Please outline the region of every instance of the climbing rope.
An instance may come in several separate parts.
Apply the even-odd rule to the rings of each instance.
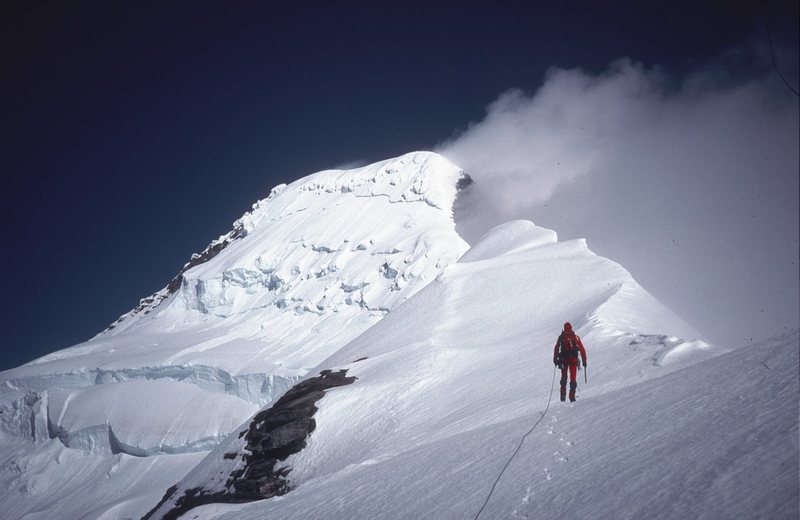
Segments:
[[[544,412],[542,412],[540,417],[529,431],[523,435],[516,449],[508,460],[493,484],[489,493],[480,509],[473,520],[477,520],[488,503],[500,479],[510,464],[521,448],[525,440],[534,430],[547,414],[552,398],[556,373],[556,367],[554,366],[552,383],[549,398]]]

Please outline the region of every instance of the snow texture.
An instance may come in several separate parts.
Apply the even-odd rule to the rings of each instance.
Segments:
[[[789,519],[798,517],[798,335],[792,337],[742,349],[658,377],[604,393],[584,396],[574,405],[555,403],[513,460],[480,518],[495,519],[620,518],[686,519],[753,518]],[[481,412],[460,411],[442,418],[442,423],[470,417],[472,424],[454,428],[421,419],[409,441],[394,447],[396,423],[383,422],[384,436],[364,450],[361,438],[347,440],[350,433],[338,434],[330,431],[355,418],[360,410],[344,413],[342,402],[355,387],[333,392],[322,410],[327,412],[308,449],[296,457],[295,467],[307,470],[300,486],[284,497],[240,506],[207,506],[193,510],[191,518],[241,520],[265,518],[300,519],[310,518],[439,519],[475,518],[494,481],[521,438],[540,417],[545,407],[552,378],[544,370],[530,369],[540,377],[528,377],[527,401],[516,418],[488,413],[493,395],[475,403]],[[427,409],[417,411],[430,419]],[[493,403],[502,406],[512,398]]]
[[[206,453],[262,407],[276,400],[322,361],[436,278],[445,266],[456,261],[469,247],[456,233],[451,210],[463,172],[442,157],[428,152],[418,152],[355,169],[322,171],[287,185],[278,186],[232,226],[232,230],[192,257],[169,284],[87,342],[48,355],[20,367],[0,373],[0,431],[9,442],[26,441],[21,452],[33,456],[54,442],[101,457],[131,456],[151,458],[166,472],[169,464],[156,461],[179,453]],[[56,501],[32,502],[14,493],[0,496],[0,507],[21,513],[56,507]],[[187,472],[180,464],[170,478],[173,485]],[[139,493],[137,486],[120,488],[121,494]],[[141,516],[153,503],[142,509],[132,509],[131,516]],[[164,493],[164,488],[151,493],[154,502]]]
[[[282,495],[291,490],[285,477],[291,471],[282,462],[292,454],[305,448],[308,436],[316,427],[314,415],[317,410],[316,403],[330,388],[352,384],[356,378],[346,376],[346,369],[337,372],[325,371],[296,385],[269,408],[258,413],[224,443],[214,450],[178,485],[170,488],[160,502],[143,518],[176,518],[198,505],[216,502],[242,502]]]
[[[455,232],[451,210],[463,172],[436,154],[419,152],[353,170],[320,172],[273,191],[177,276],[177,280],[92,340],[0,374],[0,484],[0,508],[11,518],[139,518],[157,505],[169,487],[220,492],[249,451],[242,436],[255,416],[300,381],[326,369],[345,370],[356,382],[329,390],[316,404],[315,427],[304,448],[281,462],[291,493],[246,504],[209,504],[192,509],[189,518],[473,519],[522,436],[547,412],[502,476],[480,518],[643,518],[796,518],[798,509],[798,364],[798,331],[758,345],[734,349],[707,344],[701,335],[637,284],[623,267],[590,251],[583,240],[559,242],[555,233],[526,221],[509,222],[492,230],[470,249]],[[580,373],[577,404],[550,402],[558,378],[552,364],[553,346],[564,321],[572,322],[588,351],[588,385]]]

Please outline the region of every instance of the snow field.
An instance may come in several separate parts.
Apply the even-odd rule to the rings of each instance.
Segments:
[[[629,387],[569,404],[553,403],[548,414],[528,438],[499,483],[481,518],[554,519],[563,517],[632,519],[637,518],[796,518],[798,507],[798,365],[798,336],[770,344],[740,349]],[[192,516],[201,519],[311,518],[440,519],[473,518],[486,497],[493,482],[521,438],[538,419],[540,410],[532,402],[527,414],[428,442],[398,453],[366,459],[333,473],[312,478],[285,497],[239,506],[207,506],[193,510]],[[349,389],[338,389],[328,397],[333,398]]]
[[[285,496],[248,504],[202,506],[191,511],[191,518],[473,519],[504,463],[547,405],[553,381],[552,348],[565,320],[573,323],[589,351],[589,384],[580,373],[577,404],[555,403],[509,467],[481,518],[563,518],[565,512],[587,518],[680,518],[793,517],[798,509],[798,336],[731,352],[704,342],[702,336],[642,289],[622,267],[591,252],[582,240],[558,242],[555,232],[521,220],[497,226],[456,263],[468,246],[455,233],[451,210],[460,170],[435,154],[415,153],[354,170],[321,172],[275,190],[216,242],[228,244],[217,256],[186,271],[179,288],[159,305],[127,314],[116,326],[85,343],[0,374],[0,481],[9,492],[0,495],[0,509],[15,518],[138,518],[156,504],[170,485],[218,491],[242,459],[223,456],[244,449],[238,434],[255,411],[275,400],[305,375],[345,367],[358,381],[329,391],[318,404],[316,427],[305,449],[286,460],[295,489]]]
[[[455,232],[451,211],[461,170],[434,153],[418,152],[352,170],[328,170],[276,188],[233,225],[233,231],[212,242],[206,250],[222,249],[205,263],[187,264],[175,292],[168,287],[147,298],[108,329],[86,342],[0,374],[0,444],[25,439],[14,447],[20,457],[31,456],[31,474],[50,465],[48,460],[35,455],[55,442],[99,457],[142,456],[161,468],[163,482],[177,483],[189,470],[179,463],[171,469],[169,458],[188,451],[204,455],[258,409],[281,395],[311,369],[435,278],[445,266],[455,261],[469,247]],[[56,467],[53,479],[38,479],[41,495],[37,507],[52,513],[60,508],[55,491],[50,501],[46,490],[72,474]],[[169,485],[157,490],[128,475],[131,496],[146,488],[152,501],[139,515],[154,505]],[[0,495],[0,509],[27,511],[19,494]],[[130,464],[125,471],[142,472],[145,465]],[[101,512],[103,502],[91,503]]]
[[[60,351],[3,374],[3,379],[26,380],[29,386],[37,385],[33,378],[67,374],[100,366],[118,369],[175,365],[216,367],[232,375],[287,370],[303,374],[434,279],[445,266],[456,261],[469,246],[455,233],[451,209],[461,171],[436,153],[418,152],[353,170],[319,172],[276,190],[234,225],[242,228],[243,238],[231,241],[218,255],[186,272],[179,290],[146,315],[132,316],[116,327],[83,344]]]
[[[136,457],[121,453],[110,455],[66,447],[57,439],[48,440],[33,450],[27,440],[0,434],[0,442],[4,448],[0,452],[0,486],[4,491],[2,497],[2,516],[9,519],[50,520],[55,518],[74,519],[89,518],[107,520],[137,519],[165,489],[174,483],[175,475],[185,474],[203,458],[205,452],[148,457]]]
[[[616,296],[618,287],[635,287],[645,295],[630,302],[637,307],[630,318],[638,329],[660,332],[664,322],[687,331],[691,329],[637,286],[624,269],[589,252],[582,241],[561,243],[539,240],[550,233],[520,221],[494,231],[507,236],[510,226],[516,227],[517,244],[509,250],[508,243],[489,234],[488,243],[502,243],[499,256],[468,262],[469,258],[447,268],[439,280],[319,366],[347,366],[360,381],[350,387],[334,390],[319,411],[318,427],[308,449],[288,461],[295,469],[291,477],[302,483],[305,474],[318,475],[336,471],[336,464],[313,452],[314,442],[325,443],[327,434],[333,435],[330,458],[348,459],[341,443],[353,438],[360,455],[369,444],[379,442],[396,449],[423,439],[427,442],[531,413],[531,408],[544,409],[552,379],[552,347],[564,321],[570,319],[587,339],[591,367],[635,365],[636,377],[627,380],[628,374],[600,370],[592,385],[629,385],[639,380],[662,375],[663,368],[649,363],[653,350],[643,348],[646,357],[632,355],[630,346],[618,341],[618,337],[634,337],[631,333],[610,335],[605,332],[617,324],[604,321],[597,310]],[[704,344],[695,350],[696,357],[720,352]],[[375,430],[389,419],[396,426],[394,431]],[[306,468],[303,457],[314,457],[314,468]],[[365,388],[376,388],[371,397],[362,395]],[[349,361],[368,356],[368,360],[350,365]],[[674,348],[688,348],[689,343],[675,343]],[[378,446],[370,458],[383,455]],[[623,306],[623,298],[614,305]]]
[[[138,456],[147,456],[163,453],[180,453],[209,450],[241,423],[241,417],[254,414],[260,407],[233,396],[205,392],[191,384],[163,380],[147,381],[138,380],[111,384],[102,384],[74,390],[56,388],[48,392],[48,409],[50,428],[66,447],[88,449],[109,453],[122,452]]]
[[[795,518],[798,508],[798,347],[797,333],[779,342],[739,350],[674,370],[667,369],[635,384],[580,399],[574,406],[553,402],[549,414],[529,438],[500,483],[482,518],[562,518],[565,511],[583,518]],[[544,410],[553,372],[533,369],[538,375],[528,403],[517,403],[520,413],[485,413],[504,402],[503,398],[475,400],[451,387],[447,396],[429,392],[429,400],[465,401],[482,408],[471,426],[463,422],[443,436],[441,430],[455,418],[437,423],[439,410],[409,405],[409,412],[425,417],[408,428],[392,406],[409,398],[408,392],[393,399],[391,389],[374,385],[358,390],[358,384],[334,390],[322,402],[317,429],[307,449],[289,460],[299,472],[310,463],[316,467],[304,477],[295,475],[302,485],[285,497],[234,508],[236,512],[223,515],[227,506],[211,506],[193,511],[201,518],[254,518],[275,516],[282,518],[473,518],[490,486],[519,440]],[[351,429],[360,437],[340,430],[363,415],[356,403],[374,403],[367,394],[382,395],[384,416],[393,417],[389,428],[381,420],[368,434],[363,431],[366,421]],[[399,388],[414,380],[398,370]],[[352,365],[352,369],[363,363],[362,380],[368,380],[368,360]],[[515,386],[513,377],[494,381],[499,386]],[[417,433],[403,445],[401,440],[415,427]]]
[[[556,243],[554,234],[526,222],[515,222],[494,230],[457,264],[449,266],[438,279],[316,368],[344,367],[359,379],[353,385],[329,391],[315,416],[317,427],[305,449],[287,460],[295,490],[281,498],[235,508],[237,517],[254,518],[259,515],[296,518],[464,518],[477,511],[494,476],[548,401],[553,382],[552,348],[563,321],[570,319],[586,339],[591,369],[599,369],[585,392],[581,381],[581,405],[614,391],[658,378],[723,351],[699,341],[682,341],[664,334],[667,326],[691,333],[692,329],[641,289],[621,266],[592,254],[582,241]],[[556,471],[548,458],[536,472],[544,481]],[[223,505],[197,509],[212,518],[226,511]],[[182,483],[184,489],[203,484],[201,478]],[[205,464],[215,468],[209,457],[193,473]],[[555,459],[566,459],[561,449]],[[627,320],[621,329],[618,316]]]

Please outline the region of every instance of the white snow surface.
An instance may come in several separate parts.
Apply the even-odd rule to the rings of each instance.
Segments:
[[[351,438],[352,430],[341,433],[332,430],[358,422],[364,410],[355,403],[382,399],[388,410],[396,411],[401,398],[387,397],[386,389],[376,385],[362,390],[346,387],[332,391],[323,404],[319,430],[312,435],[311,446],[294,459],[299,487],[285,496],[243,505],[213,505],[196,508],[184,517],[200,520],[312,519],[473,519],[478,514],[499,474],[527,432],[541,419],[512,460],[479,518],[490,519],[558,519],[562,518],[613,519],[793,519],[798,517],[798,363],[798,338],[796,334],[757,346],[746,347],[655,378],[603,393],[591,393],[592,379],[576,405],[548,401],[553,374],[528,360],[529,376],[517,385],[497,367],[490,367],[485,377],[500,376],[497,386],[526,399],[516,405],[518,412],[502,416],[513,396],[500,397],[501,389],[480,400],[464,403],[436,423],[418,401],[409,405],[420,418],[411,428],[387,414],[368,434]],[[454,394],[441,400],[458,401]],[[426,383],[408,380],[410,386]],[[380,433],[379,441],[368,435]]]
[[[624,268],[591,252],[583,240],[558,242],[556,233],[522,220],[497,226],[469,250],[455,233],[451,211],[460,170],[435,154],[417,153],[354,170],[321,172],[279,189],[236,224],[245,233],[210,261],[188,270],[180,289],[148,314],[130,313],[113,329],[87,342],[0,375],[0,480],[8,491],[0,495],[0,508],[13,518],[138,518],[155,505],[169,486],[218,490],[238,460],[225,460],[221,454],[243,449],[238,433],[249,426],[249,417],[307,374],[344,367],[357,381],[331,390],[317,403],[316,426],[305,449],[287,459],[293,491],[281,497],[247,504],[214,504],[193,509],[187,518],[474,519],[501,470],[527,431],[539,421],[502,477],[480,518],[598,518],[797,518],[798,506],[798,346],[798,332],[758,345],[734,350],[714,346],[637,284]],[[564,322],[571,321],[589,351],[588,384],[581,374],[577,404],[560,403],[552,360],[553,346]]]
[[[48,391],[48,408],[50,428],[66,446],[110,453],[121,452],[139,456],[147,456],[162,453],[176,453],[208,450],[215,446],[220,438],[239,426],[242,417],[247,417],[259,410],[259,406],[230,395],[204,391],[192,384],[159,379],[150,381],[134,380],[111,384],[100,384],[77,389],[53,388]],[[154,415],[163,419],[154,421]]]
[[[317,365],[437,277],[444,267],[456,261],[469,247],[455,232],[452,209],[462,171],[437,153],[417,152],[351,170],[326,170],[276,188],[233,225],[234,230],[209,244],[222,250],[214,257],[185,271],[175,292],[167,287],[145,299],[110,328],[86,342],[45,356],[25,365],[0,373],[0,431],[9,442],[28,441],[23,452],[31,461],[48,463],[35,455],[56,441],[73,450],[83,450],[100,457],[148,457],[166,473],[170,465],[161,458],[192,452],[204,454],[261,407],[276,399]],[[0,509],[24,512],[57,507],[57,501],[35,503],[14,492],[0,496]],[[178,481],[187,471],[180,465],[165,480]],[[150,508],[164,492],[163,487],[151,496]],[[47,480],[38,480],[43,497],[47,495]],[[148,465],[129,464],[130,471],[140,471]],[[140,492],[124,487],[121,494]]]
[[[213,505],[192,509],[192,518],[304,518],[449,519],[473,518],[518,442],[547,408],[548,415],[526,441],[483,513],[481,518],[563,518],[566,510],[575,518],[791,518],[797,508],[798,435],[797,333],[761,347],[729,352],[698,340],[683,340],[671,334],[697,334],[634,282],[623,268],[590,252],[583,241],[557,242],[554,233],[520,220],[495,228],[458,263],[447,267],[441,277],[315,369],[345,367],[359,379],[354,384],[330,390],[318,405],[317,426],[306,448],[286,461],[295,490],[281,497],[245,505]],[[557,379],[551,361],[556,337],[565,319],[570,319],[588,347],[590,378],[579,386],[579,401],[575,405],[558,403]],[[238,461],[224,461],[222,452],[242,450],[242,440],[234,433],[180,483],[180,491],[198,487],[217,492]]]
[[[174,481],[176,475],[185,474],[203,458],[205,452],[146,457],[138,457],[120,453],[112,455],[79,449],[66,448],[57,438],[47,441],[32,450],[27,440],[0,434],[0,483],[2,507],[2,518],[31,520],[82,519],[122,520],[140,518]]]

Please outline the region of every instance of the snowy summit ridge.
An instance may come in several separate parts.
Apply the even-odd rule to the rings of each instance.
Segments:
[[[40,370],[86,368],[80,361],[85,354],[102,355],[113,346],[112,365],[118,366],[127,338],[154,337],[152,349],[137,344],[137,366],[202,364],[222,368],[230,373],[269,369],[264,342],[280,341],[280,365],[302,372],[304,367],[316,365],[306,357],[321,344],[333,348],[365,329],[433,279],[469,247],[455,232],[451,213],[458,180],[465,174],[437,153],[417,152],[352,170],[325,170],[279,187],[234,223],[232,231],[211,243],[203,253],[194,256],[170,284],[115,322],[114,326],[83,345],[60,351],[34,361],[31,365],[47,365]],[[198,341],[197,335],[187,335],[189,346],[176,335],[200,328],[216,331],[208,341]],[[236,341],[237,356],[224,361],[214,354],[232,349],[227,340]],[[154,340],[165,335],[177,344]],[[246,367],[235,362],[247,360]]]
[[[191,509],[191,517],[239,519],[273,518],[473,518],[511,447],[549,405],[556,374],[552,361],[553,343],[564,321],[571,321],[587,346],[590,371],[587,385],[580,384],[578,404],[554,408],[523,449],[486,509],[485,518],[562,516],[564,504],[554,499],[561,484],[597,474],[600,478],[571,505],[583,517],[729,517],[738,510],[750,515],[796,511],[797,424],[790,397],[797,394],[797,333],[740,353],[710,345],[690,326],[641,287],[622,266],[591,252],[583,240],[559,241],[556,233],[524,220],[495,227],[470,249],[456,232],[452,211],[458,190],[471,182],[464,172],[437,153],[417,152],[351,170],[325,170],[276,188],[201,253],[193,256],[169,284],[91,340],[0,374],[0,486],[0,507],[10,518],[177,518]],[[747,453],[747,461],[761,461],[768,489],[757,488],[752,473],[728,462],[729,453]],[[650,438],[670,445],[669,462],[653,458]],[[673,441],[687,435],[688,423],[706,433],[687,445]],[[785,382],[776,401],[764,382],[778,376]],[[633,486],[622,486],[620,475],[650,475]],[[760,413],[759,422],[737,415],[742,404]],[[687,473],[704,496],[682,492]],[[696,476],[716,466],[729,469],[707,479]],[[670,413],[691,408],[678,422]],[[625,500],[608,500],[624,487]],[[735,370],[731,374],[715,372],[717,365]],[[645,396],[631,407],[629,395]],[[713,422],[724,416],[724,432]],[[627,442],[608,447],[619,436]],[[714,449],[722,438],[727,450]]]
[[[252,209],[235,222],[231,231],[215,240],[201,254],[195,254],[171,283],[156,294],[143,300],[139,307],[119,319],[110,329],[124,328],[151,311],[172,294],[179,295],[171,305],[219,316],[243,313],[270,303],[282,308],[307,308],[308,312],[324,311],[319,301],[325,298],[324,307],[336,309],[341,302],[371,307],[378,311],[388,309],[374,288],[375,280],[367,281],[351,274],[365,269],[364,261],[350,267],[339,288],[345,293],[358,291],[357,298],[344,298],[324,283],[314,283],[305,269],[317,264],[320,268],[311,272],[317,280],[336,271],[353,256],[346,253],[366,251],[372,256],[397,255],[407,246],[421,250],[417,240],[424,240],[426,246],[434,246],[437,238],[445,248],[454,237],[435,237],[436,229],[426,230],[417,236],[428,215],[416,215],[416,210],[403,213],[407,218],[417,217],[421,222],[399,221],[393,211],[383,214],[382,201],[347,202],[354,198],[368,199],[379,197],[390,203],[425,203],[442,214],[435,216],[439,221],[451,214],[456,192],[454,187],[465,174],[440,156],[429,152],[417,152],[352,170],[326,170],[306,177],[290,185],[275,186],[267,198],[254,203]],[[394,281],[396,290],[419,272],[422,266],[416,265],[399,271],[387,261],[384,274],[399,275]],[[380,245],[381,238],[401,239],[400,244],[389,248]],[[373,285],[365,300],[361,284]],[[320,217],[315,221],[300,212],[310,212]],[[412,231],[406,232],[394,229],[398,224]],[[457,252],[463,252],[465,244],[455,244]],[[405,255],[405,265],[412,264]],[[379,229],[385,223],[389,229]],[[309,249],[317,256],[307,254]]]
[[[325,170],[274,189],[234,223],[232,231],[212,242],[200,255],[194,255],[172,282],[92,339],[0,374],[0,431],[19,439],[34,439],[34,453],[42,443],[58,442],[71,453],[77,450],[107,455],[124,454],[141,457],[203,453],[266,403],[273,402],[312,368],[434,279],[469,247],[455,232],[452,208],[462,171],[437,154],[417,152],[351,170]]]

